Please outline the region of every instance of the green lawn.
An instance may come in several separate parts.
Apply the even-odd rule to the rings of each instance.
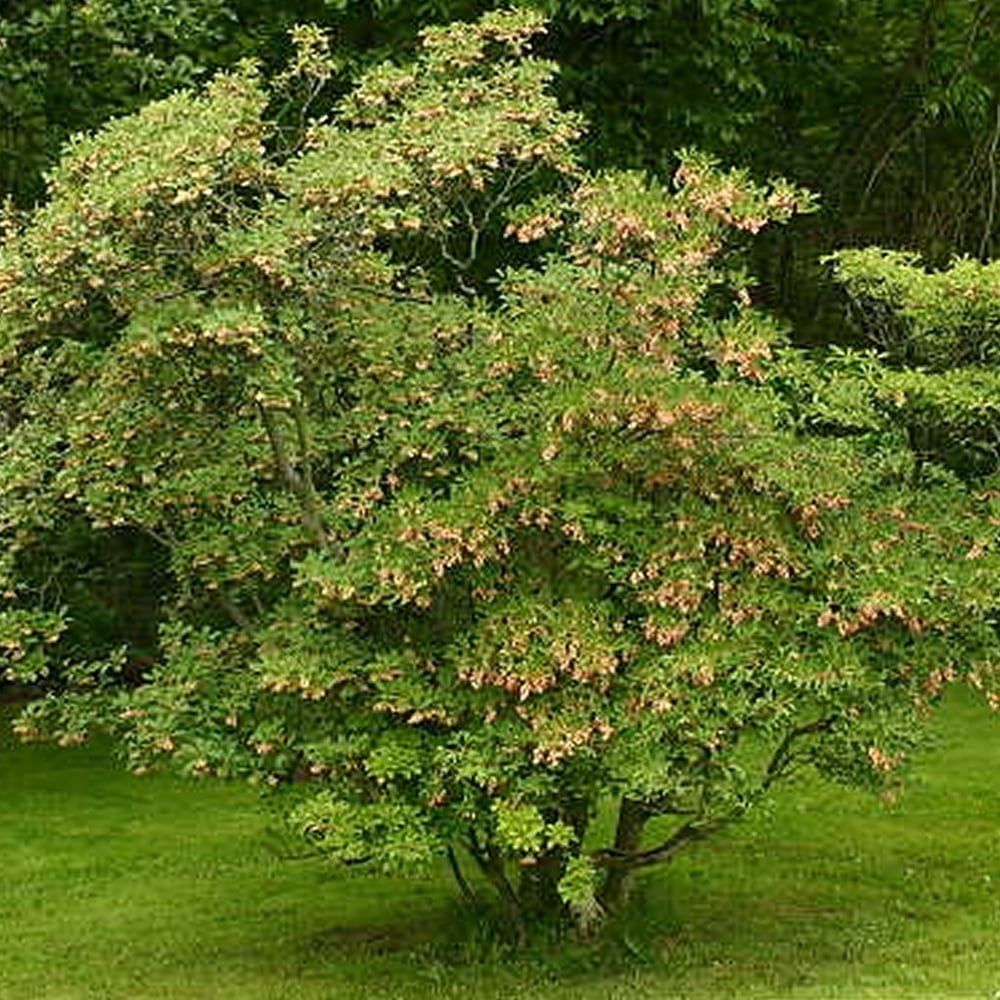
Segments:
[[[540,952],[514,958],[477,940],[458,913],[448,880],[398,881],[333,872],[316,860],[283,861],[272,856],[263,837],[266,821],[249,789],[132,778],[113,769],[101,748],[67,751],[14,745],[0,737],[0,996],[1,1000],[223,998],[416,998],[445,997],[590,1000],[619,998],[896,998],[1000,998],[1000,719],[956,692],[939,721],[940,747],[922,762],[901,803],[891,808],[860,795],[819,786],[782,792],[773,809],[644,879],[642,913],[626,947],[598,953],[574,946],[558,957]]]

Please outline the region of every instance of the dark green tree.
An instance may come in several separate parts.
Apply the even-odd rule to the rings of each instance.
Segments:
[[[828,292],[816,259],[834,247],[867,243],[919,249],[939,265],[958,251],[985,259],[996,251],[1000,122],[999,13],[994,0],[868,0],[847,4],[824,0],[784,3],[774,0],[531,0],[551,21],[542,50],[563,67],[558,90],[565,104],[583,111],[593,125],[585,151],[590,164],[641,167],[666,177],[676,168],[675,151],[690,143],[762,174],[781,173],[822,194],[823,211],[760,240],[757,258],[768,298],[793,315],[812,338],[843,335],[838,303]],[[486,5],[454,0],[414,3],[403,0],[345,0],[331,5],[327,19],[346,62],[364,62],[409,49],[420,25],[471,15]]]
[[[43,192],[42,174],[55,163],[62,145],[75,133],[92,129],[108,120],[197,81],[246,55],[271,60],[287,53],[287,30],[297,21],[322,16],[326,9],[324,3],[295,0],[275,5],[252,0],[48,0],[7,0],[0,12],[0,195],[11,195],[18,204],[31,205]]]

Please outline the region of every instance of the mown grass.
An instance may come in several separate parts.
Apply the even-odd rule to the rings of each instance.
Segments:
[[[0,996],[5,1000],[133,1000],[181,998],[260,1000],[445,997],[589,1000],[624,998],[809,998],[1000,998],[1000,719],[956,691],[939,719],[940,746],[920,762],[913,782],[897,805],[889,807],[863,795],[817,785],[784,790],[769,810],[644,879],[639,908],[617,944],[594,949],[571,945],[559,952],[542,947],[515,956],[476,932],[458,909],[445,874],[418,882],[335,873],[316,860],[280,861],[266,845],[264,815],[250,789],[131,777],[116,770],[101,747],[70,751],[18,746],[0,737]]]

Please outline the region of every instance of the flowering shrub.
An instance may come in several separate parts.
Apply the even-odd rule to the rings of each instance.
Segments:
[[[623,901],[629,876],[740,816],[801,765],[876,788],[891,779],[945,681],[963,675],[991,691],[990,623],[970,611],[994,585],[997,494],[915,493],[898,436],[876,420],[857,435],[825,436],[796,421],[787,386],[808,383],[810,359],[788,365],[781,330],[754,309],[731,245],[810,206],[806,195],[781,182],[764,187],[691,151],[671,186],[632,173],[584,174],[572,154],[581,122],[559,109],[545,88],[554,68],[528,54],[541,21],[521,11],[425,32],[419,61],[369,72],[331,120],[309,123],[296,146],[268,131],[266,86],[250,69],[219,77],[203,93],[182,93],[74,143],[51,178],[48,203],[9,232],[0,255],[0,364],[5,428],[0,448],[0,524],[7,550],[0,644],[13,679],[54,681],[53,695],[30,706],[17,725],[22,736],[79,741],[94,724],[116,730],[136,771],[164,764],[195,775],[248,776],[286,794],[292,828],[338,861],[406,871],[442,857],[478,868],[516,922],[570,911],[586,927]],[[128,652],[68,663],[61,637],[65,614],[29,573],[69,523],[105,538],[126,531],[152,538],[169,562],[156,660],[139,683],[121,684],[117,672]],[[596,845],[588,833],[599,806],[611,800],[619,816],[612,841]],[[670,820],[651,841],[643,833],[651,818]]]

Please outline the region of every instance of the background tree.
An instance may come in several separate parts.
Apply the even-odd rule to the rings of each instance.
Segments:
[[[0,358],[5,426],[0,461],[7,608],[0,621],[9,677],[31,683],[57,670],[63,687],[25,710],[19,733],[78,742],[95,723],[117,730],[134,769],[164,764],[192,774],[247,775],[287,795],[292,827],[336,860],[404,871],[447,856],[456,873],[471,859],[524,934],[532,915],[557,920],[568,907],[583,927],[623,902],[629,877],[746,813],[779,781],[807,764],[836,779],[877,787],[892,779],[946,681],[962,676],[993,692],[996,633],[981,609],[995,603],[997,495],[952,479],[916,481],[908,442],[873,406],[831,407],[824,424],[809,410],[812,387],[854,375],[786,347],[780,329],[754,309],[735,244],[809,206],[808,197],[782,181],[764,187],[689,150],[670,186],[636,173],[585,173],[572,153],[582,126],[547,90],[555,67],[527,54],[542,21],[524,10],[424,32],[417,61],[370,70],[329,120],[307,122],[297,140],[266,115],[274,97],[251,68],[218,77],[201,93],[178,93],[73,144],[49,179],[49,201],[10,230],[0,252]],[[96,544],[123,531],[148,538],[166,567],[156,661],[140,684],[122,687],[114,644],[81,660],[67,639],[72,622],[35,579],[36,553],[72,522]],[[311,94],[328,72],[321,35],[305,30],[281,91]],[[594,817],[610,801],[618,816],[610,841],[596,842]],[[515,266],[496,269],[491,248],[506,237]]]
[[[270,61],[288,54],[286,31],[297,21],[323,16],[326,6],[318,0],[286,0],[278,5],[249,0],[119,0],[7,0],[0,15],[0,195],[10,195],[20,205],[30,205],[43,195],[43,173],[56,163],[62,145],[76,132],[93,129],[106,121],[199,80],[247,55]]]
[[[844,4],[818,0],[790,4],[767,0],[672,0],[655,2],[572,0],[533,0],[551,21],[543,52],[564,68],[557,88],[564,103],[584,112],[593,126],[584,151],[591,165],[641,167],[666,178],[676,169],[675,150],[692,144],[763,174],[780,173],[822,194],[823,211],[758,240],[756,262],[768,301],[795,319],[797,338],[825,342],[845,336],[840,309],[816,263],[821,254],[839,246],[872,243],[920,250],[939,265],[956,252],[987,258],[996,250],[998,170],[998,11],[992,0],[897,0]],[[321,19],[333,29],[344,65],[362,64],[408,50],[422,24],[472,16],[485,6],[464,1],[341,0]]]
[[[691,143],[763,173],[780,172],[823,194],[824,212],[763,244],[772,295],[801,319],[816,311],[815,250],[865,242],[921,249],[939,264],[958,251],[986,258],[995,250],[998,115],[997,10],[992,0],[866,0],[848,5],[819,0],[784,5],[773,0],[656,1],[533,0],[551,21],[543,52],[564,67],[559,89],[564,102],[585,112],[594,127],[586,151],[592,164],[641,167],[668,177],[676,167],[675,150]],[[271,66],[286,56],[283,34],[296,21],[315,21],[332,31],[340,87],[361,68],[412,50],[418,29],[500,6],[460,0],[289,0],[265,5],[256,0],[191,0],[166,6],[151,0],[97,0],[84,4],[14,1],[0,22],[5,57],[0,67],[0,103],[8,126],[1,141],[7,173],[3,186],[24,201],[40,193],[39,177],[70,133],[98,124],[243,55],[257,55]],[[811,274],[807,296],[800,278]]]

